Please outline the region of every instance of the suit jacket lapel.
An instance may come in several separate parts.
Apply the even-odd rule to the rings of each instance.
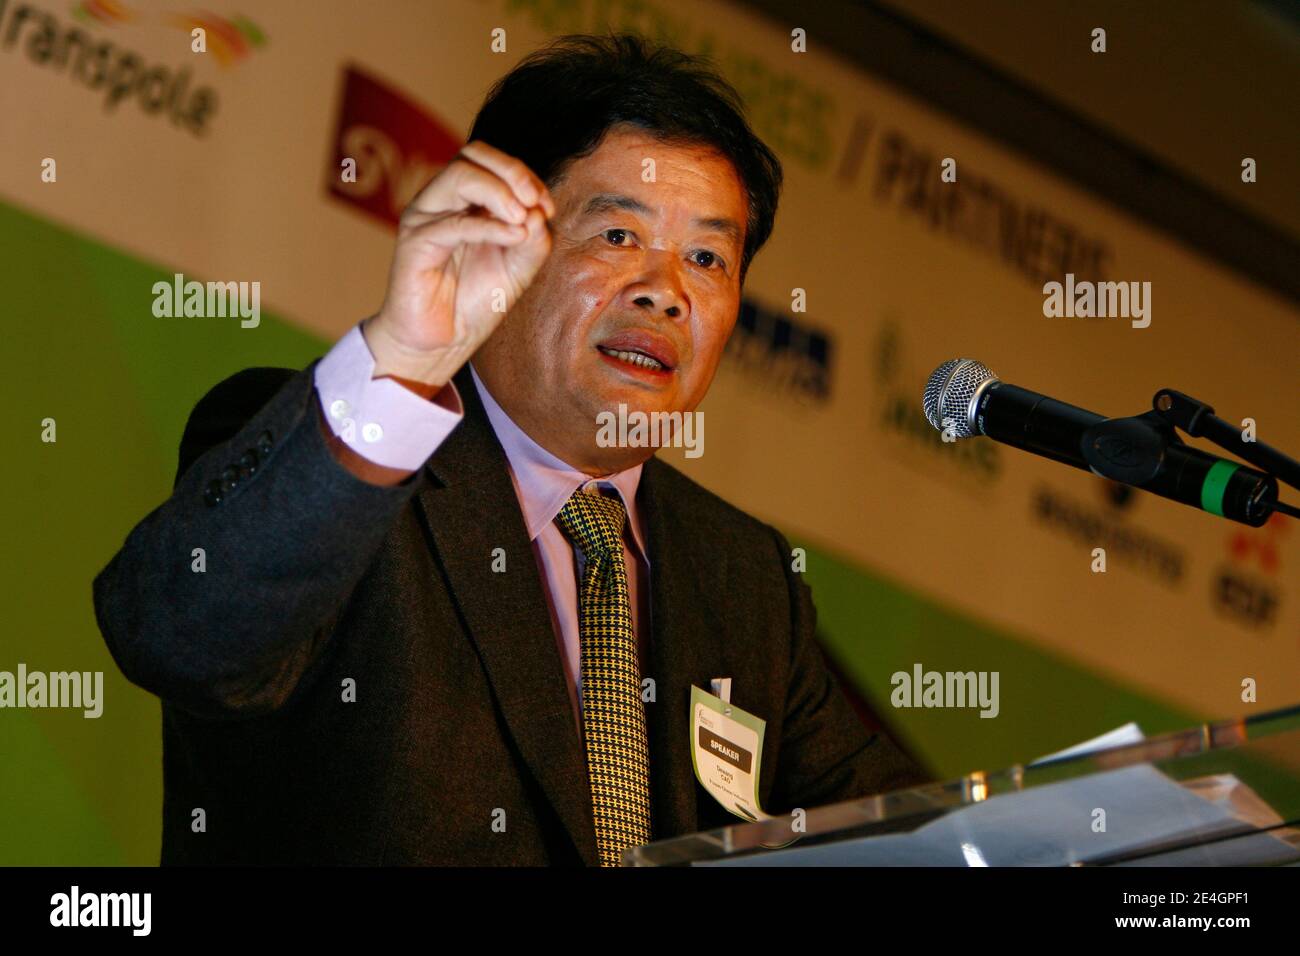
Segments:
[[[545,597],[504,454],[491,429],[467,367],[455,379],[465,410],[464,419],[427,463],[430,480],[418,492],[417,503],[447,577],[451,597],[458,606],[496,694],[507,725],[525,762],[547,795],[586,863],[598,865],[587,769]],[[491,567],[494,548],[504,548],[507,572],[495,574]]]
[[[652,458],[645,465],[637,494],[646,533],[650,564],[652,633],[648,675],[656,680],[656,703],[647,706],[647,729],[650,745],[654,823],[653,838],[657,840],[698,831],[697,789],[691,752],[689,702],[692,683],[709,690],[709,679],[731,675],[707,673],[710,666],[718,666],[714,649],[720,629],[713,628],[709,611],[726,585],[726,557],[715,549],[698,547],[698,537],[675,516],[665,483],[668,466]]]

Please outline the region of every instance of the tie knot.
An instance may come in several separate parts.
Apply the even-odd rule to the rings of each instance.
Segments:
[[[582,551],[587,558],[593,560],[622,546],[622,532],[626,517],[626,512],[620,500],[600,494],[590,494],[579,489],[569,499],[558,514],[557,519],[563,531]]]

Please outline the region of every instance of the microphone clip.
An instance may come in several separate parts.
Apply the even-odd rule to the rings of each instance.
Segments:
[[[1091,470],[1098,475],[1121,483],[1140,486],[1155,477],[1165,463],[1169,446],[1183,444],[1174,427],[1157,413],[1149,412],[1136,416],[1103,420],[1083,431],[1081,451]]]

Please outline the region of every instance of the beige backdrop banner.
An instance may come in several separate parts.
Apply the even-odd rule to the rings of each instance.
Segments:
[[[920,416],[926,375],[946,358],[975,357],[1010,382],[1110,416],[1142,413],[1161,386],[1203,397],[1230,421],[1255,418],[1260,440],[1299,454],[1300,315],[1295,307],[1017,153],[825,53],[825,38],[812,34],[800,53],[782,28],[726,3],[618,0],[579,2],[296,3],[267,0],[244,22],[230,3],[214,0],[208,53],[191,52],[192,9],[179,4],[10,2],[0,10],[0,198],[140,257],[201,279],[261,281],[262,305],[331,340],[379,305],[393,239],[386,226],[330,193],[344,72],[350,64],[379,79],[461,138],[486,89],[519,58],[556,32],[633,29],[712,53],[750,101],[756,126],[786,162],[787,184],[775,235],[750,274],[746,315],[706,404],[706,453],[696,460],[668,457],[742,507],[845,560],[1179,706],[1224,715],[1242,712],[1241,680],[1254,677],[1271,707],[1300,700],[1300,534],[1281,520],[1255,531],[1155,497],[1118,495],[1094,477],[980,440],[944,446]],[[1042,284],[1065,275],[1150,284],[1150,326],[1136,329],[1128,319],[1046,318]],[[367,181],[397,209],[439,159],[376,149],[365,158]],[[1091,572],[1093,547],[1107,548],[1108,572]],[[57,161],[57,182],[41,181],[46,158]],[[943,160],[953,159],[956,182],[941,181]]]

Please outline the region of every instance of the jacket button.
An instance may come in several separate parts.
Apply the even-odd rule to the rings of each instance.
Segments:
[[[262,456],[266,456],[270,454],[272,448],[273,434],[268,430],[259,435],[256,451]]]
[[[241,456],[237,463],[241,471],[241,475],[245,472],[250,475],[256,472],[259,460],[256,449],[250,448]]]
[[[204,494],[205,503],[210,507],[214,507],[220,504],[224,498],[221,481],[214,480],[208,484]]]

